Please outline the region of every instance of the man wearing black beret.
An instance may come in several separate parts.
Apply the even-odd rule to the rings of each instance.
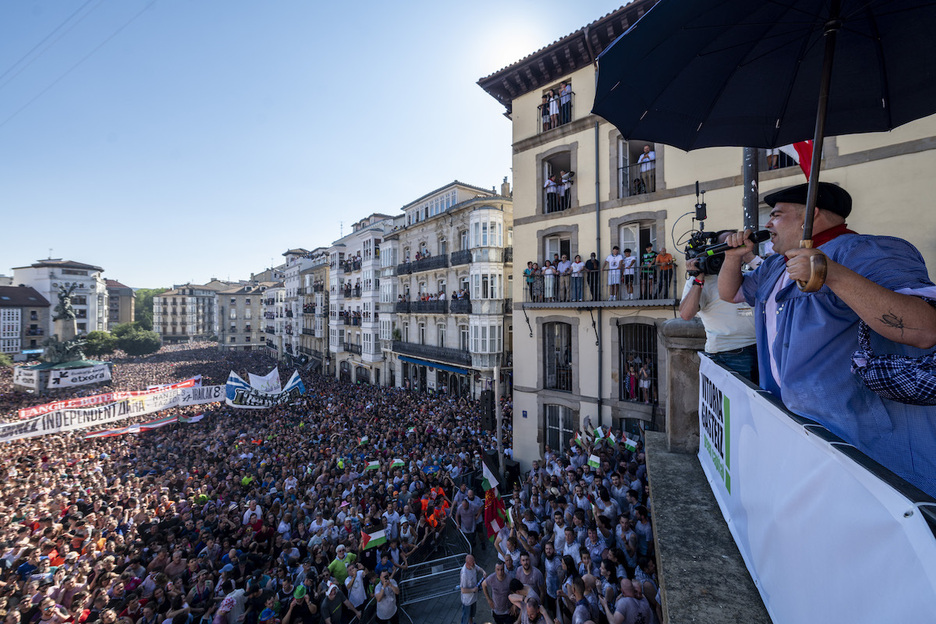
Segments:
[[[852,209],[852,198],[843,188],[820,182],[814,217],[813,249],[800,248],[806,209],[807,184],[781,190],[764,197],[771,210],[767,226],[776,254],[767,258],[754,272],[741,276],[741,258],[754,249],[747,232],[730,235],[727,241],[734,249],[728,251],[718,282],[721,299],[754,305],[761,387],[777,395],[792,412],[814,420],[927,493],[936,496],[936,411],[931,407],[912,406],[887,400],[870,391],[850,369],[852,355],[858,348],[858,320],[869,324],[875,353],[920,356],[936,344],[936,309],[922,297],[936,299],[936,288],[929,277],[921,255],[910,243],[894,237],[862,235],[848,229],[845,222]],[[828,267],[825,283],[817,292],[802,292],[795,283],[810,278],[810,256],[824,254]]]

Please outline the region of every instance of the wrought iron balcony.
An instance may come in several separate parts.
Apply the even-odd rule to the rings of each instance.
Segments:
[[[417,344],[394,340],[393,343],[393,351],[400,353],[417,357],[421,357],[463,365],[470,366],[472,362],[470,353],[456,349]]]
[[[361,345],[350,343],[346,342],[344,345],[345,351],[355,354],[361,355],[362,350]]]
[[[466,299],[458,299],[450,301],[450,312],[454,314],[470,314],[472,310],[471,301]]]
[[[410,303],[410,313],[447,313],[448,305],[448,301],[414,301]]]
[[[464,264],[468,264],[472,262],[472,254],[470,250],[462,250],[451,253],[451,266],[461,265]]]

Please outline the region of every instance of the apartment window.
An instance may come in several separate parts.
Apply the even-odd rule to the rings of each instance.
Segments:
[[[619,356],[620,360],[620,381],[619,400],[655,404],[658,400],[657,351],[657,332],[654,324],[638,323],[629,323],[618,327],[621,348]]]
[[[647,245],[651,245],[655,251],[657,248],[657,231],[656,222],[639,222],[625,224],[620,226],[618,232],[618,244],[622,252],[626,249],[630,249],[633,255],[640,261],[640,257]]]
[[[409,342],[409,324],[408,322],[404,322],[402,328],[402,337],[404,342]]]
[[[574,413],[569,407],[552,404],[544,404],[546,441],[551,450],[561,454],[567,451],[571,440],[576,432]]]
[[[470,338],[469,327],[464,325],[459,327],[459,349],[462,351],[469,351],[469,346]]]
[[[652,142],[634,140],[626,141],[619,136],[618,141],[618,197],[622,198],[654,192],[657,186],[657,177],[658,171],[656,145]]]
[[[446,331],[446,326],[443,324],[437,324],[437,347],[445,347]]]
[[[425,345],[426,343],[426,328],[424,323],[418,323],[418,344]]]
[[[233,336],[232,335],[229,339],[230,344],[231,343],[235,343],[236,342],[236,338]]]
[[[542,195],[540,199],[543,213],[554,213],[566,210],[576,204],[575,181],[575,172],[573,171],[571,151],[563,151],[543,159],[541,163],[543,182]]]
[[[246,309],[245,312],[244,318],[248,320],[250,320],[252,318],[252,314],[251,309]],[[248,304],[249,306],[249,301]]]
[[[471,353],[492,354],[502,353],[502,338],[501,327],[497,320],[493,320],[485,323],[486,324],[471,325]],[[482,318],[481,320],[485,321],[488,319]]]
[[[86,323],[77,323],[77,330],[80,331],[86,331],[86,327],[87,327]]]
[[[438,241],[438,245],[439,255],[442,256],[446,255],[448,252],[447,240],[443,237]]]
[[[471,237],[470,244],[472,248],[485,247],[499,247],[503,246],[503,213],[499,210],[490,207],[479,209],[471,214]]]
[[[236,320],[237,318],[237,313],[236,309],[231,309],[229,314],[229,318],[232,320]]]
[[[246,306],[250,306],[251,304],[251,300],[250,298],[246,298],[245,300],[245,304]]]
[[[498,272],[471,274],[471,298],[475,300],[494,299],[501,299],[501,286],[502,274]]]
[[[231,298],[230,300],[230,304],[231,306],[235,306],[236,304],[236,298]]]
[[[543,324],[544,388],[569,392],[572,392],[572,329],[570,324],[559,322]]]

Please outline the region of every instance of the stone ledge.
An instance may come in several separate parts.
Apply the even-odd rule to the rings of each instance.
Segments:
[[[695,454],[674,453],[668,452],[666,435],[658,432],[646,432],[646,457],[651,494],[654,532],[665,624],[689,622],[704,624],[742,623],[747,624],[770,624],[771,620],[730,533]]]

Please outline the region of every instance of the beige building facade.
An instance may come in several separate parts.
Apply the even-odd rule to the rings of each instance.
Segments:
[[[302,305],[301,314],[301,342],[299,348],[300,362],[311,370],[326,371],[326,361],[329,351],[328,343],[329,271],[329,256],[327,248],[320,247],[309,252],[310,263],[300,272]]]
[[[266,295],[266,290],[272,283],[253,282],[220,291],[217,296],[219,321],[218,346],[220,350],[241,351],[250,351],[265,348],[264,339],[263,299]]]
[[[36,360],[43,349],[42,344],[47,336],[46,328],[50,325],[51,307],[49,302],[33,288],[26,286],[0,286],[0,352],[8,355],[15,361],[23,361],[31,358]]]
[[[696,180],[706,192],[706,231],[742,226],[742,148],[710,148],[687,153],[643,138],[625,141],[615,127],[590,113],[596,77],[594,58],[654,3],[634,2],[479,81],[479,85],[506,107],[512,123],[515,263],[513,285],[514,324],[519,328],[515,340],[514,387],[514,457],[526,466],[543,455],[544,447],[564,449],[588,416],[592,425],[609,424],[662,429],[664,421],[666,358],[658,327],[674,316],[686,277],[683,250],[689,231],[701,224],[693,221]],[[906,238],[920,250],[930,267],[936,266],[935,223],[927,204],[936,190],[936,118],[930,117],[886,133],[827,138],[820,178],[847,188],[856,202],[848,226],[861,233],[895,235]],[[596,295],[586,280],[581,298],[572,294],[572,283],[527,283],[523,271],[528,260],[543,264],[557,254],[587,258],[594,252],[602,268],[614,245],[638,254],[632,299],[622,284],[615,293],[608,287],[609,273],[601,272]],[[766,153],[761,152],[760,198],[775,190],[807,181],[795,162],[781,154],[779,169],[768,169]],[[664,248],[675,257],[672,275],[664,273],[659,263],[643,271],[639,255],[648,244],[657,253]],[[559,98],[557,115],[549,114],[549,90],[560,93],[568,86],[570,94],[565,103]],[[760,225],[766,223],[768,208],[761,202]]]
[[[164,343],[173,343],[208,340],[219,335],[219,319],[218,292],[234,285],[214,281],[211,285],[200,285],[186,284],[177,286],[154,297],[153,331],[159,334]]]
[[[108,297],[108,331],[121,324],[130,323],[134,322],[135,318],[135,299],[133,289],[115,280],[105,280]]]

